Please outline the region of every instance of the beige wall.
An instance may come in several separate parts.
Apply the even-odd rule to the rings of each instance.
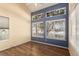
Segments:
[[[31,19],[30,12],[27,7],[24,6],[24,4],[0,4],[0,16],[4,16],[9,17],[9,28],[10,26],[9,33],[9,38],[5,40],[1,40],[0,43],[0,51],[14,46],[27,42],[31,40],[31,26],[30,28],[31,24]]]
[[[76,42],[77,44],[76,35],[76,8],[77,4],[73,3],[70,3],[69,6],[69,50],[71,55],[79,55],[77,49],[77,47]]]

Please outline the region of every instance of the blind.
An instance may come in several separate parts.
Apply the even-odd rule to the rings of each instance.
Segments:
[[[7,17],[0,16],[0,29],[4,29],[9,28],[9,18]]]

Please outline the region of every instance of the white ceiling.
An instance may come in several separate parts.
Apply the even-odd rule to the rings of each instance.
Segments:
[[[28,3],[27,2],[26,7],[27,5],[31,12],[32,12],[45,8],[49,6],[51,6],[56,4],[58,3],[37,3],[36,7],[35,4],[36,3]]]

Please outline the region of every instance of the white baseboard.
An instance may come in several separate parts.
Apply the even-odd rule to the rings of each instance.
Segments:
[[[32,40],[27,40],[27,41],[16,44],[12,45],[9,44],[7,47],[0,49],[0,52],[8,49],[11,48],[15,47],[28,42]],[[9,45],[10,45],[10,46],[9,47]]]

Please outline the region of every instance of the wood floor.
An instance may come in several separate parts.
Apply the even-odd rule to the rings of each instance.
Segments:
[[[46,45],[38,43],[32,42],[28,42],[26,43],[21,45],[8,49],[1,52],[0,51],[0,56],[69,56],[70,55],[68,50],[63,48],[60,48],[53,46]]]

